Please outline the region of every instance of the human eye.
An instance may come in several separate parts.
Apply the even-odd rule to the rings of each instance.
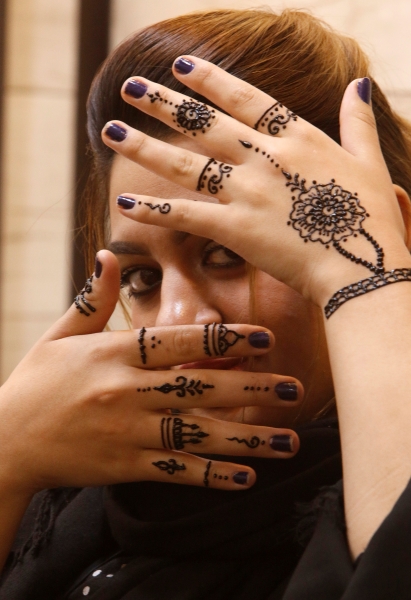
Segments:
[[[162,278],[162,272],[158,269],[145,266],[134,266],[122,271],[121,277],[121,286],[126,292],[129,298],[139,298],[152,292],[161,284]]]
[[[221,245],[211,241],[204,250],[203,265],[215,268],[231,268],[245,265],[245,260],[237,254],[229,249]]]

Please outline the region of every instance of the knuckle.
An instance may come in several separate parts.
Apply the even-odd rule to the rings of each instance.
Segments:
[[[235,88],[230,92],[229,97],[229,104],[236,108],[241,108],[254,100],[256,96],[256,92],[252,88],[239,86]]]
[[[184,153],[179,155],[178,155],[174,162],[172,166],[173,174],[178,177],[183,178],[189,177],[193,171],[193,157],[188,154]]]
[[[198,354],[199,348],[199,338],[198,333],[190,329],[186,328],[182,328],[175,333],[174,340],[173,348],[175,356],[179,359],[185,357],[190,357],[194,355]]]

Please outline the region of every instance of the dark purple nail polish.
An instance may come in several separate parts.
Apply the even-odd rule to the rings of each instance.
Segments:
[[[268,348],[270,345],[270,337],[268,333],[266,332],[254,332],[249,335],[248,340],[251,346],[255,348]]]
[[[135,202],[136,203],[134,199],[123,196],[121,196],[121,195],[117,197],[117,205],[126,210],[131,209],[135,206]]]
[[[134,80],[130,80],[127,84],[125,88],[125,93],[137,99],[141,98],[146,94],[148,89],[147,85],[142,82]]]
[[[289,452],[289,453],[293,452],[293,440],[292,436],[288,435],[275,435],[271,437],[269,443],[271,448],[276,451],[283,452]]]
[[[95,265],[94,274],[96,278],[100,278],[103,269],[103,265],[96,255],[95,261]]]
[[[283,400],[296,400],[298,397],[298,391],[296,383],[281,382],[275,386],[275,391],[279,398]]]
[[[124,141],[127,136],[127,130],[120,126],[114,123],[112,123],[106,128],[105,133],[108,137],[114,141],[119,142],[120,142]]]
[[[357,90],[360,97],[365,103],[370,104],[371,102],[371,98],[372,86],[371,81],[368,77],[364,77],[364,78],[358,81],[357,84]]]
[[[247,472],[235,472],[233,476],[233,481],[237,484],[243,485],[247,485],[249,473]]]
[[[189,60],[185,58],[180,58],[175,62],[174,66],[175,70],[180,74],[184,75],[188,74],[194,69],[195,65],[194,63]]]

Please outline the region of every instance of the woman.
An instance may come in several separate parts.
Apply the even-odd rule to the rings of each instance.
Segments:
[[[95,167],[89,191],[90,247],[98,251],[94,274],[67,313],[24,360],[2,389],[2,553],[6,555],[24,512],[0,598],[327,598],[407,598],[409,587],[409,430],[410,289],[411,273],[409,129],[391,110],[376,84],[372,96],[382,153],[375,128],[367,61],[353,41],[336,35],[308,14],[286,11],[279,16],[259,11],[218,11],[190,15],[155,25],[131,37],[111,55],[94,82],[89,101],[89,131]],[[117,301],[119,277],[130,298],[133,332],[101,333]],[[334,393],[338,411],[344,475],[342,495],[339,439],[334,416]],[[296,503],[315,501],[306,519],[296,509]],[[34,492],[63,486],[37,495],[26,512]],[[163,486],[164,481],[196,486]],[[249,271],[245,259],[260,270]],[[337,125],[341,102],[341,133]]]

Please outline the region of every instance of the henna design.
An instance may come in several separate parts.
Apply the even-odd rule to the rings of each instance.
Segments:
[[[152,93],[148,93],[147,91],[147,95],[150,99],[150,103],[155,103],[157,100],[166,104],[168,103],[168,100],[162,98],[159,92],[157,90],[154,94]]]
[[[244,389],[244,391],[252,391],[256,390],[257,391],[261,391],[262,388],[260,387],[249,386],[245,386]],[[269,391],[269,387],[267,386],[265,387],[264,387],[262,391],[267,392]]]
[[[246,149],[250,149],[254,147],[253,146],[250,142],[242,140],[238,140]],[[274,158],[270,157],[272,156],[265,151],[263,150],[262,149],[261,154],[267,159],[271,162],[269,163],[274,163]],[[260,148],[256,147],[254,152],[259,153],[260,152]],[[277,162],[275,165],[276,169],[280,166]]]
[[[227,328],[224,324],[211,323],[204,326],[204,331],[203,344],[205,354],[211,357],[212,355],[210,348],[211,345],[215,356],[223,356],[230,347],[236,344],[239,339],[244,339],[245,336]]]
[[[361,296],[374,290],[391,284],[403,281],[411,281],[411,269],[404,268],[402,269],[395,269],[390,271],[377,274],[371,277],[345,287],[336,292],[329,301],[325,308],[325,315],[327,319],[342,305],[349,300],[355,297]]]
[[[259,127],[267,129],[268,134],[273,136],[278,134],[281,128],[285,129],[290,120],[297,121],[298,118],[296,114],[286,108],[281,103],[277,102],[266,110],[254,126],[257,131]],[[280,109],[285,109],[281,113]]]
[[[195,396],[196,393],[202,395],[204,389],[210,389],[214,388],[214,385],[208,384],[203,384],[200,379],[196,381],[192,378],[188,384],[187,383],[188,381],[186,377],[182,376],[176,377],[176,383],[174,384],[166,383],[161,386],[155,387],[153,389],[161,392],[167,394],[173,391],[177,392],[177,396],[182,398],[186,396],[188,392],[191,396]]]
[[[88,278],[83,288],[80,292],[75,298],[74,301],[75,307],[79,310],[80,314],[83,314],[88,317],[92,311],[93,313],[96,312],[96,308],[91,305],[85,298],[84,294],[92,292],[92,287],[93,275],[89,278]],[[87,308],[90,312],[87,312]]]
[[[247,141],[239,140],[240,143],[247,149],[251,149],[253,147],[251,143]]]
[[[221,480],[221,479],[228,480],[228,476],[224,475],[226,476],[219,475],[216,473],[214,473],[213,476],[215,478],[217,478]]]
[[[202,438],[208,437],[209,435],[201,430],[197,424],[184,423],[182,418],[176,417],[164,417],[161,421],[161,434],[163,446],[165,449],[176,450],[183,450],[186,444],[198,444],[202,443]]]
[[[177,463],[175,459],[169,459],[168,462],[164,461],[153,462],[152,464],[161,470],[165,471],[170,475],[175,475],[173,474],[177,471],[183,470],[186,470],[186,467],[184,463],[180,464]]]
[[[249,448],[254,449],[258,448],[260,444],[265,446],[265,441],[256,436],[254,436],[248,441],[245,439],[240,439],[236,437],[230,438],[225,438],[229,441],[235,441],[239,443],[239,444],[243,443]]]
[[[160,213],[163,214],[168,214],[171,210],[171,206],[169,203],[165,203],[162,205],[158,204],[154,205],[151,203],[143,203],[147,206],[152,210],[154,210],[158,208]]]
[[[207,464],[206,469],[204,475],[203,484],[204,482],[205,487],[207,487],[209,486],[209,482],[208,478],[212,461],[209,461]]]
[[[177,123],[177,127],[182,128],[184,133],[191,132],[193,136],[196,136],[196,131],[200,131],[204,134],[211,125],[210,121],[215,118],[215,110],[208,107],[204,104],[191,99],[189,100],[184,100],[181,105],[176,104],[175,107],[177,111],[172,113],[174,123]]]
[[[144,336],[146,332],[146,330],[143,326],[140,330],[138,339],[140,352],[141,359],[143,364],[145,365],[147,361],[147,356],[145,351],[146,347],[144,344]]]
[[[233,167],[229,166],[224,163],[218,163],[214,158],[210,158],[203,169],[199,177],[196,190],[201,191],[207,183],[207,189],[212,194],[216,194],[223,188],[222,181],[224,176],[229,177]],[[209,172],[215,169],[216,164],[219,172],[211,174]]]
[[[152,349],[156,348],[156,345],[160,345],[161,344],[161,340],[156,340],[156,336],[152,336],[151,339],[152,342],[151,347]]]

